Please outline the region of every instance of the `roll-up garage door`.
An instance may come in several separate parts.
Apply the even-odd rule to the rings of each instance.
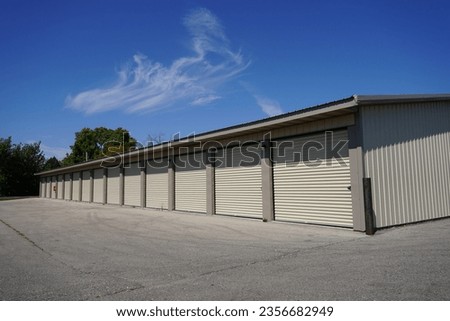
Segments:
[[[107,187],[107,203],[110,204],[119,204],[119,193],[120,189],[119,182],[120,172],[120,168],[109,168],[108,170]]]
[[[157,160],[152,160],[147,163],[146,190],[146,206],[151,208],[166,209],[168,208],[168,159],[167,158],[163,159]]]
[[[80,172],[77,172],[73,173],[73,185],[72,196],[72,200],[77,201],[79,201],[79,190],[80,184],[79,180],[80,176]]]
[[[70,200],[71,193],[72,193],[71,189],[70,178],[70,174],[65,174],[65,178],[64,183],[65,186],[64,191],[64,199],[66,200]]]
[[[82,201],[85,202],[89,202],[90,200],[90,172],[88,171],[83,171],[82,174]]]
[[[43,178],[41,178],[40,183],[40,196],[41,198],[45,197],[45,179]]]
[[[93,202],[98,203],[103,203],[103,190],[104,192],[103,185],[103,169],[95,169],[94,172],[94,185],[93,198]]]
[[[57,198],[59,199],[63,199],[63,190],[64,192],[63,185],[63,177],[62,175],[58,175],[57,188]]]
[[[256,218],[262,218],[262,180],[260,158],[260,150],[257,144],[253,145],[238,146],[218,151],[216,158],[215,180],[216,214]]]
[[[203,153],[195,153],[197,154],[181,155],[176,158],[175,179],[175,210],[188,211],[206,213],[206,171],[202,157],[203,157]]]
[[[141,186],[140,184],[141,180],[140,173],[140,169],[137,162],[136,163],[132,163],[125,166],[124,171],[124,205],[136,206],[140,206]]]
[[[339,159],[332,157],[331,149],[338,145],[339,141],[347,142],[347,130],[330,132],[277,141],[277,147],[274,152],[274,166],[273,170],[274,182],[274,196],[275,220],[308,223],[337,226],[352,227],[352,207],[350,187],[350,172],[348,152],[348,143],[342,146]],[[327,144],[331,148],[326,148]]]
[[[51,181],[51,198],[55,198],[56,200],[57,194],[57,178],[56,176],[52,176]]]
[[[51,177],[47,177],[46,180],[46,198],[51,198]]]

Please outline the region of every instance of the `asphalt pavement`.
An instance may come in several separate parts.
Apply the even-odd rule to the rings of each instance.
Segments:
[[[0,202],[0,300],[450,300],[450,218],[441,220],[382,230],[371,236],[345,229],[252,220],[231,217],[123,207],[34,198]]]

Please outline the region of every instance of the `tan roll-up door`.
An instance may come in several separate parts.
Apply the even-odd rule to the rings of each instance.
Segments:
[[[168,209],[168,160],[166,157],[165,159],[153,160],[147,162],[146,187],[146,207],[162,209]]]
[[[65,174],[65,178],[64,183],[65,186],[64,191],[64,199],[66,200],[70,200],[71,194],[72,193],[71,189],[70,178],[70,174]]]
[[[94,172],[94,187],[93,198],[93,202],[98,203],[103,203],[103,191],[104,193],[103,184],[103,168],[99,169],[95,169]]]
[[[52,196],[50,197],[56,199],[57,197],[57,176],[52,176],[51,181],[51,194]]]
[[[72,196],[72,200],[77,201],[79,201],[79,196],[80,182],[79,180],[80,176],[80,172],[77,172],[73,173],[73,183]]]
[[[90,200],[90,171],[83,171],[82,174],[82,201],[85,202],[89,202]]]
[[[204,154],[200,153],[192,154],[181,155],[176,158],[175,171],[175,209],[183,211],[191,211],[195,212],[206,213],[206,169],[202,158]]]
[[[216,214],[229,215],[262,219],[262,180],[260,160],[260,147],[256,144],[250,145],[238,146],[218,151],[216,158],[215,180]]]
[[[276,141],[278,148],[275,148],[273,173],[274,179],[274,197],[275,219],[282,221],[296,222],[347,227],[353,227],[351,193],[349,189],[350,185],[350,167],[348,153],[348,143],[339,151],[342,158],[336,160],[325,154],[325,133],[298,137]],[[333,131],[332,145],[335,146],[340,141],[348,141],[346,130]]]
[[[119,195],[120,187],[119,182],[120,172],[120,168],[109,168],[108,170],[107,187],[107,203],[110,204],[119,204]]]
[[[45,178],[41,178],[40,181],[40,197],[43,198],[45,197],[45,191],[46,193],[45,186]]]
[[[57,182],[57,198],[59,199],[63,199],[64,195],[63,194],[63,177],[62,175],[58,175]]]
[[[132,163],[125,166],[124,171],[124,205],[136,206],[140,206],[141,186],[141,182],[140,169],[137,162],[136,163]]]
[[[46,180],[46,198],[51,198],[51,177],[47,177]]]

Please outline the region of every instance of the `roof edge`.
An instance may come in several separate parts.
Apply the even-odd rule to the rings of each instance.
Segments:
[[[397,95],[355,95],[353,96],[357,105],[377,104],[392,103],[400,103],[421,102],[444,101],[450,101],[450,94],[399,94]]]

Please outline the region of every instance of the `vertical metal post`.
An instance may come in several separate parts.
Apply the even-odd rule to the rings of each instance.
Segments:
[[[169,180],[168,185],[168,210],[171,211],[175,210],[175,205],[176,207],[175,200],[175,160],[173,157],[169,158],[168,179]]]
[[[261,160],[262,190],[263,214],[263,221],[268,222],[274,220],[274,201],[273,178],[273,168],[271,150],[272,152],[272,143],[270,139],[265,139],[262,143],[262,156]]]
[[[73,199],[73,173],[70,173],[69,176],[69,183],[70,191],[69,200],[72,201]]]
[[[108,174],[108,170],[107,168],[103,168],[103,197],[102,201],[103,205],[107,203],[107,186]]]
[[[83,173],[84,172],[80,171],[79,176],[79,190],[78,201],[81,202],[82,200],[82,184],[83,186],[82,181]]]
[[[66,197],[65,196],[65,174],[62,174],[62,189],[61,191],[63,201]]]
[[[147,207],[146,206],[146,167],[147,169],[146,163],[145,161],[141,161],[140,163],[139,161],[140,173],[140,206],[143,208]]]
[[[376,231],[374,213],[372,203],[371,179],[372,178],[363,178],[364,201],[365,220],[366,230],[366,234],[369,235],[374,235]]]
[[[206,199],[206,210],[207,214],[211,215],[215,215],[215,155],[213,152],[207,151],[204,154],[205,163],[206,167],[206,194],[207,192]]]
[[[124,174],[125,170],[123,165],[120,166],[119,179],[119,205],[123,206],[124,204]]]
[[[94,174],[95,174],[93,169],[91,170],[90,171],[90,185],[89,202],[91,203],[93,202],[94,194]]]

